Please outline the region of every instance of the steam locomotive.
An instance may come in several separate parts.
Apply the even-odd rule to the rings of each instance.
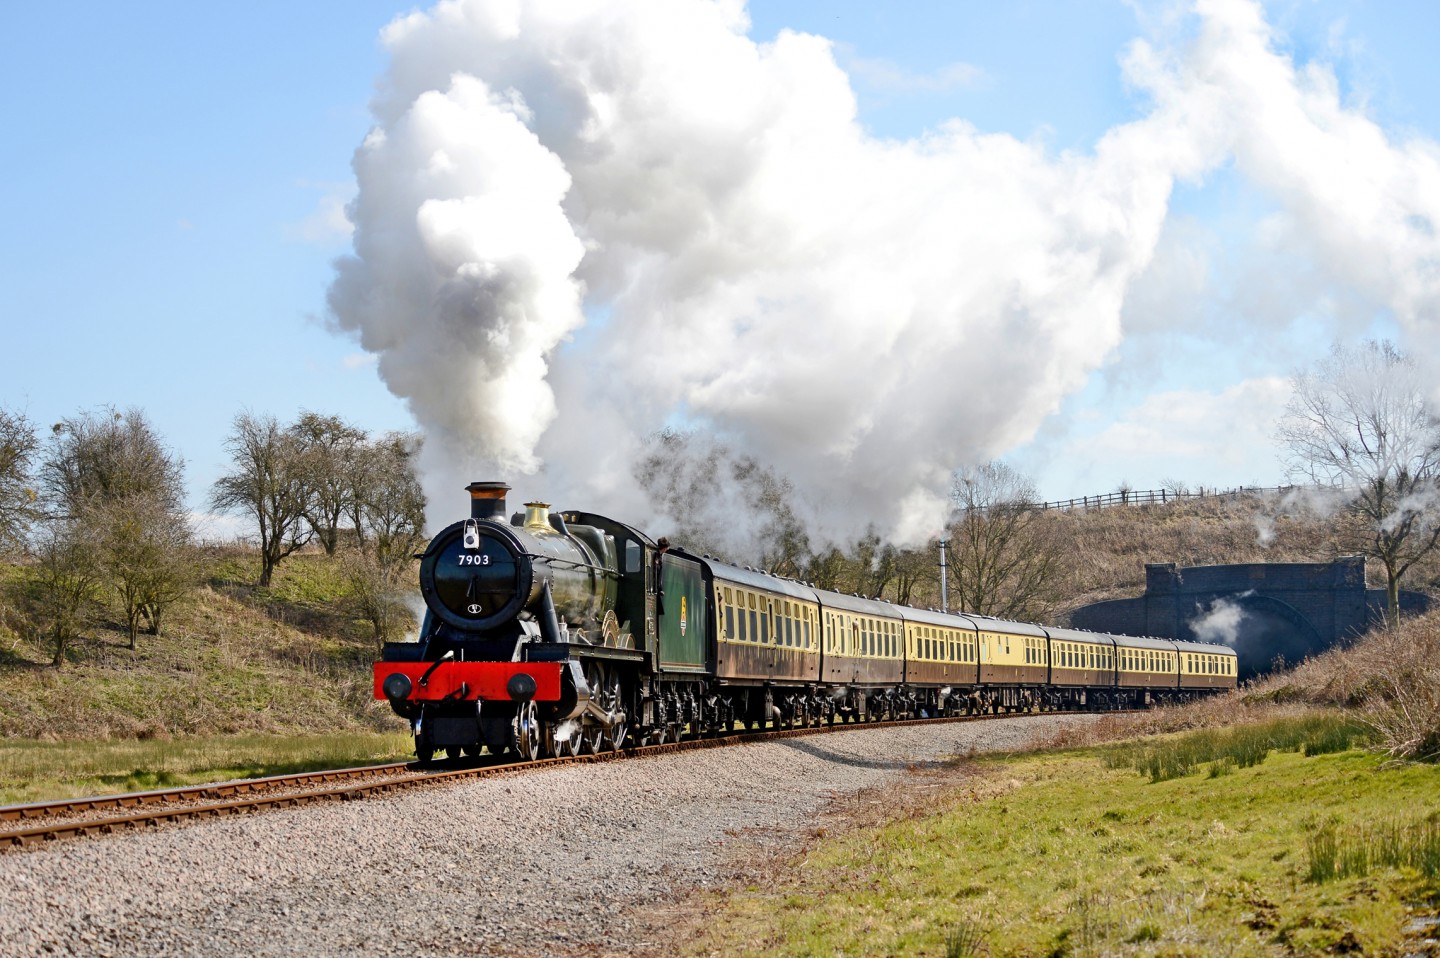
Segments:
[[[523,759],[620,749],[630,742],[653,743],[749,728],[1059,708],[1121,708],[1182,701],[1236,687],[1235,652],[1225,646],[1088,632],[918,609],[831,591],[689,553],[616,520],[580,511],[551,512],[547,503],[527,502],[525,513],[507,517],[505,482],[470,483],[471,515],[436,534],[422,555],[418,582],[427,608],[417,642],[388,643],[374,669],[374,694],[411,723],[418,760],[512,751]]]

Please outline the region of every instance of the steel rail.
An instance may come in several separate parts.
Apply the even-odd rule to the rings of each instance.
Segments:
[[[108,834],[193,819],[212,818],[327,801],[348,801],[409,787],[519,773],[565,765],[648,757],[692,750],[824,734],[923,725],[984,721],[1028,715],[1070,715],[1103,714],[1086,711],[1056,711],[1039,713],[1002,713],[856,723],[738,732],[590,754],[454,768],[423,768],[416,763],[397,763],[202,785],[166,790],[0,807],[0,822],[36,823],[17,828],[0,826],[0,850],[32,847],[61,839]],[[124,810],[124,814],[95,818],[73,816],[114,809]]]

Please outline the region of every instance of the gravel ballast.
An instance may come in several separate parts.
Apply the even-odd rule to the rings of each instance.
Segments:
[[[615,762],[562,766],[366,799],[58,844],[35,851],[0,854],[0,955],[104,955],[285,956],[623,953],[652,944],[644,907],[725,880],[737,849],[792,841],[836,799],[900,780],[911,769],[968,753],[1016,750],[1090,717],[1040,715],[967,723],[856,730]]]

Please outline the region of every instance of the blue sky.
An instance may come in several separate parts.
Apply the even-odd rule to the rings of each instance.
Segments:
[[[350,0],[344,3],[218,5],[183,3],[28,5],[11,9],[0,42],[4,171],[0,186],[0,262],[4,335],[0,353],[0,407],[24,411],[40,425],[100,404],[142,407],[187,462],[194,507],[224,466],[223,437],[241,408],[291,418],[300,408],[338,413],[371,430],[413,428],[410,416],[353,340],[326,328],[325,301],[334,259],[350,249],[336,214],[355,189],[350,158],[372,124],[369,101],[388,60],[378,33],[406,4]],[[1169,5],[1089,2],[887,4],[826,1],[751,3],[752,39],[771,40],[782,27],[829,37],[855,89],[863,127],[877,138],[909,139],[952,118],[1045,147],[1051,155],[1089,152],[1105,132],[1144,113],[1146,96],[1127,87],[1118,62],[1133,39],[1163,31]],[[1302,314],[1252,340],[1195,335],[1206,315],[1233,310],[1253,235],[1273,202],[1228,168],[1176,189],[1168,223],[1214,254],[1211,285],[1173,309],[1200,317],[1190,331],[1134,335],[1042,424],[1035,440],[1001,452],[1035,476],[1045,498],[1058,498],[1179,479],[1194,485],[1275,484],[1281,475],[1263,428],[1191,423],[1203,440],[1248,444],[1240,454],[1146,436],[1134,411],[1186,390],[1213,399],[1246,382],[1279,377],[1323,354],[1336,335],[1404,335],[1380,308],[1349,324]],[[1440,139],[1434,40],[1440,33],[1440,4],[1317,0],[1266,4],[1266,17],[1299,63],[1318,59],[1333,68],[1344,99],[1397,138]]]

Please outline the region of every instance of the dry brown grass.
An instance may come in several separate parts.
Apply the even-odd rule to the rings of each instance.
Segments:
[[[1249,699],[1279,703],[1299,703],[1348,709],[1376,730],[1385,749],[1397,757],[1428,760],[1440,759],[1440,612],[1403,621],[1397,629],[1378,628],[1349,648],[1337,649],[1307,661],[1288,672],[1266,678],[1245,690]]]
[[[1439,612],[1403,622],[1398,629],[1378,629],[1347,648],[1337,649],[1305,661],[1293,669],[1258,680],[1234,692],[1184,706],[1162,708],[1142,713],[1109,715],[1092,724],[1065,729],[1044,744],[1046,748],[1077,748],[1139,736],[1234,726],[1305,715],[1320,710],[1342,710],[1374,729],[1380,748],[1398,759],[1432,761],[1440,759],[1440,616]]]
[[[1055,590],[1066,609],[1108,599],[1132,597],[1144,590],[1146,563],[1174,562],[1181,567],[1256,562],[1324,562],[1353,551],[1352,531],[1344,519],[1278,515],[1278,503],[1257,495],[1230,498],[1194,499],[1160,505],[1048,512],[1044,517],[1048,536],[1066,560],[1064,575]],[[1268,542],[1261,542],[1262,526],[1273,535]]]

